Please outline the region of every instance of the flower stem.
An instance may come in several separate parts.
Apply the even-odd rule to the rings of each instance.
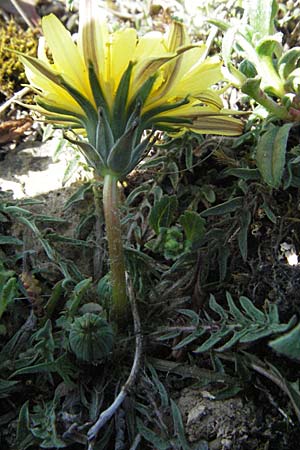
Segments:
[[[116,323],[120,326],[125,322],[128,304],[127,301],[126,289],[125,268],[123,242],[122,244],[121,226],[119,212],[119,195],[117,183],[118,179],[115,175],[108,174],[104,176],[103,199],[103,203],[109,254],[111,275],[112,291],[112,296],[113,304],[112,313]]]

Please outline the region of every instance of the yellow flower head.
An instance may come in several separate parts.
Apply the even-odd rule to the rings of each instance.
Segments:
[[[111,33],[98,15],[96,6],[93,0],[81,0],[78,38],[75,44],[70,34],[56,17],[52,14],[43,18],[42,25],[45,39],[41,42],[37,58],[21,55],[29,82],[38,92],[36,99],[38,110],[50,121],[75,129],[85,129],[89,143],[82,147],[86,157],[95,169],[100,165],[102,170],[111,171],[121,176],[133,169],[146,149],[148,141],[140,143],[142,134],[145,129],[157,129],[179,134],[189,130],[199,133],[223,134],[229,136],[239,135],[242,131],[243,125],[240,120],[232,117],[233,111],[224,109],[218,92],[210,87],[223,80],[221,69],[222,64],[217,56],[205,58],[205,47],[191,43],[183,24],[174,21],[166,35],[156,32],[150,32],[139,38],[135,29],[128,28]],[[51,61],[46,55],[44,40],[51,52]]]

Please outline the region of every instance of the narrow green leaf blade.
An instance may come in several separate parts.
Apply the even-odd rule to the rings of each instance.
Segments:
[[[201,353],[209,351],[211,349],[219,342],[225,337],[233,331],[229,327],[214,333],[201,345],[194,350],[194,353]]]
[[[256,158],[257,166],[265,182],[270,186],[274,188],[278,188],[281,182],[286,160],[286,146],[290,130],[293,125],[292,123],[288,123],[280,127],[272,125],[261,137],[257,145],[257,149]]]
[[[226,292],[226,297],[229,308],[229,310],[232,315],[236,320],[239,324],[245,324],[249,323],[249,318],[248,320],[245,316],[239,309],[234,302],[230,293],[228,292]]]
[[[154,445],[157,450],[166,450],[171,449],[171,446],[169,442],[163,439],[143,424],[143,423],[138,417],[137,420],[137,427],[139,432],[144,438],[147,441]]]
[[[89,181],[88,183],[85,183],[79,187],[77,191],[73,194],[71,196],[67,201],[64,206],[64,208],[65,210],[72,206],[73,204],[84,200],[85,198],[85,194],[88,192],[92,189],[92,185]]]
[[[249,317],[255,322],[261,323],[265,323],[266,321],[266,315],[261,311],[257,308],[254,305],[251,300],[244,296],[241,296],[239,299],[241,305],[244,310]]]
[[[218,314],[221,318],[225,320],[228,318],[228,314],[227,313],[222,306],[217,303],[214,296],[211,293],[209,301],[209,307]]]
[[[23,244],[23,241],[20,240],[12,236],[6,236],[2,235],[1,237],[0,235],[0,245],[16,245],[18,246]]]
[[[225,202],[207,209],[205,211],[201,212],[201,217],[207,217],[217,215],[222,215],[230,213],[235,211],[239,208],[242,207],[243,201],[243,197],[236,197]]]
[[[178,203],[177,199],[175,195],[171,196],[164,195],[161,199],[156,202],[153,207],[149,216],[149,223],[156,233],[159,234],[159,229],[162,227],[168,227],[171,225],[173,218],[175,210],[176,211]]]
[[[176,434],[177,434],[179,440],[182,448],[182,450],[191,450],[191,448],[188,444],[185,435],[183,423],[181,413],[176,403],[172,399],[170,400],[171,404],[171,409],[173,418],[173,422],[175,433]]]
[[[238,242],[239,248],[244,262],[247,260],[248,250],[248,232],[249,226],[251,222],[251,215],[250,211],[244,209],[239,217],[240,227],[240,229],[238,233]]]
[[[296,327],[289,332],[269,342],[269,345],[273,350],[290,358],[300,361],[300,322]]]

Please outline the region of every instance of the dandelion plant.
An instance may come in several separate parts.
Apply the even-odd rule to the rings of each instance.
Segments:
[[[37,58],[24,55],[19,56],[25,67],[27,78],[37,94],[34,108],[42,114],[46,120],[68,129],[73,129],[78,136],[77,143],[96,176],[103,178],[103,203],[109,252],[112,286],[113,308],[116,321],[120,323],[124,320],[127,304],[125,268],[119,211],[118,181],[122,179],[134,169],[149,149],[154,131],[160,130],[173,135],[179,135],[189,130],[194,132],[232,136],[241,134],[243,125],[239,119],[232,117],[235,112],[224,108],[218,90],[211,88],[222,80],[222,64],[218,56],[206,57],[206,46],[191,43],[183,23],[174,21],[166,35],[153,31],[140,37],[134,28],[125,28],[111,33],[107,24],[102,21],[95,0],[80,0],[78,40],[73,40],[70,34],[55,15],[51,14],[41,19],[44,36],[41,40]]]

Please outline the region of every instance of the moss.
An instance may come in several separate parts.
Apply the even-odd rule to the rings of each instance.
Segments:
[[[20,62],[17,55],[9,50],[16,50],[32,56],[36,56],[38,41],[38,31],[29,29],[25,30],[12,19],[8,22],[0,22],[0,92],[6,96],[10,96],[21,88],[23,84],[27,82],[23,66]]]

